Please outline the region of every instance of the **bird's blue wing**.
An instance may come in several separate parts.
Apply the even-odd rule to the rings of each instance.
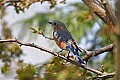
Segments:
[[[69,49],[72,51],[74,57],[81,63],[85,64],[85,63],[78,54],[78,53],[72,46],[68,45],[65,47]]]
[[[64,30],[62,31],[57,31],[57,33],[59,36],[59,40],[66,43],[68,45],[73,45],[75,47],[73,48],[81,52],[83,51],[77,46],[77,45],[69,31]],[[71,43],[67,43],[70,41],[71,41]]]

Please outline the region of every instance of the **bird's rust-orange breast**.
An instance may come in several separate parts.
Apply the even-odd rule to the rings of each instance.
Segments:
[[[60,41],[56,38],[54,38],[55,41],[58,46],[62,49],[66,49],[66,44],[65,43]]]

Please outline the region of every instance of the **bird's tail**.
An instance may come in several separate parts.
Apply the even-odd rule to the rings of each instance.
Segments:
[[[81,63],[85,64],[85,63],[81,58],[78,53],[78,51],[76,51],[73,47],[69,46],[67,46],[65,47],[71,50],[74,57]]]

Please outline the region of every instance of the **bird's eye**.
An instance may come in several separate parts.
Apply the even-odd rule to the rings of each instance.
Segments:
[[[55,22],[54,25],[57,25]]]

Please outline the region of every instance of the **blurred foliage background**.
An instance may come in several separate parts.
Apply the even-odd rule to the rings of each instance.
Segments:
[[[63,7],[55,7],[56,3],[53,4],[51,8],[53,7],[54,11],[47,12],[43,13],[37,13],[35,14],[30,18],[19,21],[16,21],[12,26],[8,26],[6,21],[4,19],[7,13],[6,12],[6,8],[8,8],[4,6],[0,7],[0,23],[1,27],[0,32],[0,37],[1,39],[5,39],[14,38],[13,33],[14,32],[11,27],[19,28],[18,36],[17,38],[21,40],[27,39],[30,40],[37,39],[38,35],[39,34],[33,35],[35,33],[32,33],[30,28],[34,28],[42,31],[47,35],[51,37],[52,33],[52,27],[46,23],[49,21],[56,20],[60,20],[64,22],[71,33],[79,45],[83,46],[85,49],[94,51],[95,50],[99,48],[103,47],[114,42],[115,36],[111,33],[108,30],[106,25],[96,16],[87,8],[85,4],[81,2],[82,3],[74,3],[67,5]],[[12,72],[12,67],[11,67],[13,64],[16,65],[15,72],[15,79],[24,80],[85,80],[90,78],[97,75],[95,75],[95,74],[75,66],[71,64],[67,64],[66,61],[63,60],[56,57],[52,57],[50,61],[40,65],[41,64],[36,64],[36,65],[24,63],[24,61],[19,58],[24,54],[19,45],[14,43],[3,43],[1,44],[0,45],[0,59],[3,64],[1,67],[1,73],[5,75],[6,75]],[[109,72],[113,72],[114,70],[114,55],[112,51],[105,53],[95,57],[91,58],[88,63],[87,66],[91,67],[95,69],[101,70],[100,66],[104,64],[104,71]],[[48,40],[49,45],[57,45],[55,44],[54,44]],[[16,9],[16,11],[18,14],[20,10]],[[85,53],[82,53],[81,56],[85,56]]]

